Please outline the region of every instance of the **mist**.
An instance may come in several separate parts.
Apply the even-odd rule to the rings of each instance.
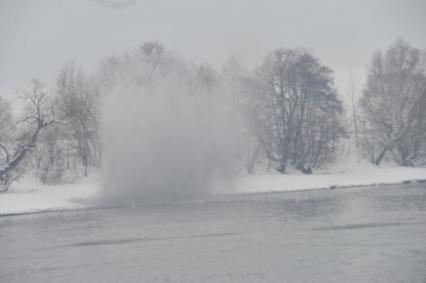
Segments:
[[[163,51],[162,46],[148,45],[130,60],[123,59],[108,82],[107,93],[102,109],[102,119],[104,139],[103,186],[106,199],[113,200],[140,202],[165,201],[189,199],[200,197],[210,193],[214,185],[220,182],[222,186],[229,181],[233,158],[233,136],[230,125],[232,110],[225,92],[219,91],[221,86],[210,87],[210,82],[200,82],[196,75],[195,67],[188,65],[178,58]]]

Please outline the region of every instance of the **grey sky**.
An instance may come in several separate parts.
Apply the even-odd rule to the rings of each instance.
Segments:
[[[131,50],[144,41],[157,40],[173,51],[195,62],[210,62],[218,66],[233,53],[250,66],[259,64],[267,51],[279,47],[304,47],[310,50],[326,64],[335,70],[338,85],[342,90],[351,71],[357,75],[364,69],[373,51],[386,47],[396,39],[402,37],[418,47],[426,47],[426,1],[422,0],[302,0],[296,1],[280,0],[109,0],[104,2],[130,2],[129,6],[120,9],[115,5],[101,5],[102,0],[0,0],[0,94],[6,94],[34,77],[47,81],[52,81],[62,66],[71,59],[88,71],[92,70],[103,56],[122,53]]]

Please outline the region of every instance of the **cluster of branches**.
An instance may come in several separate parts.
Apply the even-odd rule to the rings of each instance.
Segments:
[[[0,190],[6,191],[11,183],[18,178],[27,170],[33,170],[36,175],[42,182],[55,183],[85,175],[90,166],[99,166],[101,161],[101,153],[102,149],[98,126],[99,122],[98,114],[99,106],[99,98],[96,83],[79,71],[75,71],[73,64],[69,64],[62,70],[55,87],[51,87],[37,80],[33,80],[28,88],[20,91],[17,108],[21,111],[13,111],[9,101],[0,98]],[[15,112],[21,112],[18,116]]]
[[[279,49],[270,53],[266,58],[263,64],[254,74],[252,78],[248,114],[252,130],[256,137],[258,145],[263,149],[266,158],[279,164],[277,170],[284,173],[289,165],[306,172],[311,172],[312,168],[317,168],[332,161],[337,153],[340,138],[344,137],[345,133],[343,125],[343,108],[334,87],[330,69],[323,65],[313,56],[305,50],[297,49]],[[249,171],[253,170],[249,166]]]
[[[1,131],[0,140],[0,148],[2,149],[3,161],[0,168],[0,185],[6,190],[8,185],[22,173],[22,169],[20,166],[30,151],[37,145],[37,141],[42,131],[57,122],[55,116],[50,107],[51,106],[48,93],[41,81],[33,80],[31,89],[25,92],[22,97],[24,101],[24,115],[17,124],[21,125],[20,131],[16,131],[16,126],[14,122],[12,113],[8,101],[0,100],[1,115],[0,118]]]
[[[374,164],[379,165],[384,159],[392,160],[402,166],[417,166],[426,164],[426,52],[413,47],[402,40],[397,40],[385,53],[379,52],[375,54],[369,67],[366,86],[360,104],[363,115],[362,145],[365,153]]]

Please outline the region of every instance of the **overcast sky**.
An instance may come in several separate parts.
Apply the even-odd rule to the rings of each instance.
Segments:
[[[426,0],[300,0],[296,1],[284,0],[89,0],[0,0],[0,94],[10,94],[17,87],[36,77],[45,81],[53,81],[61,67],[71,59],[88,71],[92,70],[103,56],[122,53],[133,49],[144,41],[155,40],[161,42],[169,49],[194,62],[209,62],[218,66],[232,54],[236,55],[250,66],[258,65],[269,50],[279,47],[304,47],[310,50],[327,65],[334,69],[338,86],[342,91],[352,70],[356,78],[364,70],[374,50],[385,48],[400,36],[418,47],[426,48]],[[127,2],[129,5],[117,5],[117,2]]]

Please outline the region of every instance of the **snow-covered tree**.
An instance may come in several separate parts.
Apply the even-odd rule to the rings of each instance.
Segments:
[[[52,97],[51,93],[45,84],[37,80],[33,80],[29,89],[23,91],[24,109],[21,119],[19,119],[19,127],[13,129],[15,133],[11,131],[3,138],[2,136],[2,141],[7,140],[7,144],[2,143],[2,148],[5,158],[0,169],[0,185],[5,192],[12,181],[13,181],[22,173],[23,169],[21,166],[28,155],[34,148],[42,131],[57,122],[52,102]],[[11,119],[6,106],[5,111],[5,115],[1,115],[2,125],[2,129],[7,129],[3,121],[10,121]]]
[[[392,158],[399,164],[405,166],[412,166],[425,162],[426,132],[426,54],[403,40],[398,40],[385,52],[377,52],[370,63],[366,87],[360,103],[365,117],[364,126],[364,146],[374,164],[379,165],[386,156]]]

